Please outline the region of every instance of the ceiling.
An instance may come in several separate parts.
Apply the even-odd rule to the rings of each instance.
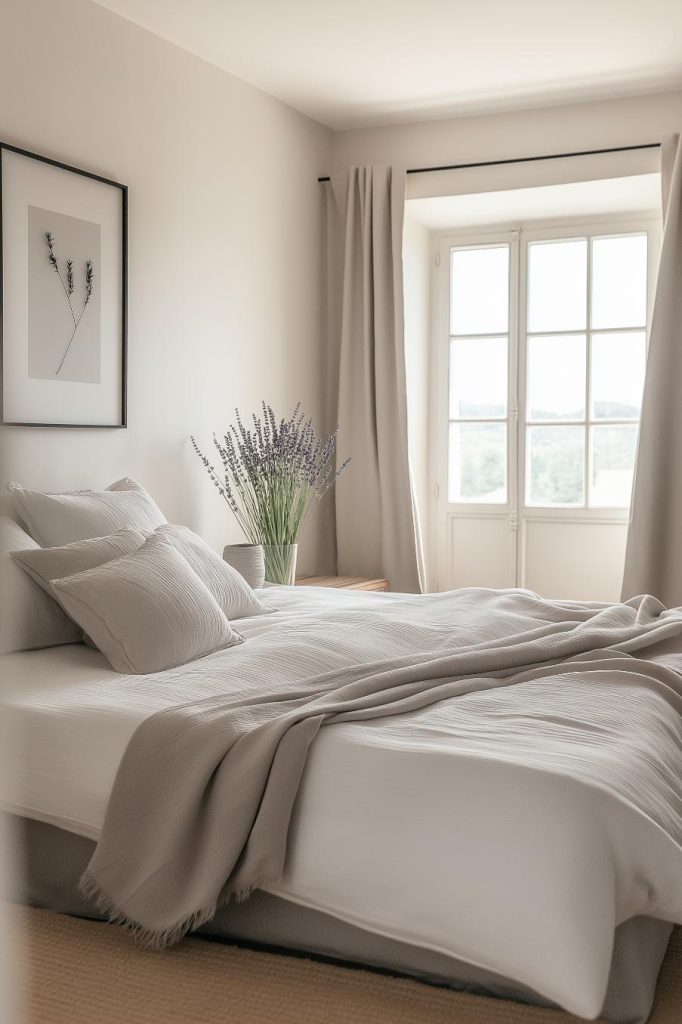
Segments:
[[[512,226],[551,219],[556,220],[572,217],[590,218],[616,214],[635,214],[650,213],[660,217],[660,173],[652,173],[618,178],[575,182],[546,186],[473,194],[411,199],[406,202],[406,217],[434,230],[479,228],[502,225]]]
[[[682,87],[682,2],[676,0],[463,0],[170,0],[97,0],[101,5],[221,67],[334,129],[559,104]]]

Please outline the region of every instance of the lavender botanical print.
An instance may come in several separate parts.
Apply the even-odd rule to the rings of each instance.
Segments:
[[[28,206],[28,376],[34,378],[96,384],[101,382],[101,357],[99,272],[101,257],[101,225],[37,207]]]

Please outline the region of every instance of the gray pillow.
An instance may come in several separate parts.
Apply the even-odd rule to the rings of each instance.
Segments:
[[[54,581],[53,587],[61,604],[103,652],[117,672],[144,674],[166,670],[242,642],[242,637],[234,631],[212,594],[178,551],[163,536],[153,536],[137,551],[81,573]]]
[[[93,538],[59,547],[24,549],[11,552],[11,556],[26,572],[49,596],[52,601],[59,600],[51,584],[54,580],[93,568],[120,556],[132,553],[140,548],[146,539],[143,534],[133,530],[122,530],[109,537]],[[93,646],[91,638],[84,636],[85,642]]]
[[[9,556],[10,551],[32,553],[41,549],[18,524],[7,517],[0,517],[0,653],[30,650],[77,642],[81,640],[81,631],[68,617],[52,597],[47,595]]]
[[[146,539],[145,535],[135,530],[121,530],[110,536],[87,539],[58,547],[25,549],[11,552],[11,557],[18,562],[31,578],[54,599],[54,592],[51,584],[55,580],[94,568],[122,555],[131,554],[142,546]]]
[[[210,591],[229,620],[266,613],[272,611],[257,598],[252,589],[236,569],[229,565],[198,535],[185,526],[166,524],[156,529],[156,535],[166,537],[185,559]]]
[[[108,536],[121,529],[135,529],[147,535],[167,520],[143,487],[129,478],[123,478],[102,491],[88,490],[63,493],[48,493],[26,489],[13,481],[7,486],[18,518],[25,524],[30,535],[43,547],[59,546],[85,539]]]

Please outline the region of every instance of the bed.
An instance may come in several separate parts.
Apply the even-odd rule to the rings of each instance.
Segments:
[[[587,680],[577,672],[545,685],[539,680],[467,694],[394,717],[332,723],[320,731],[309,752],[289,828],[284,874],[242,903],[231,902],[202,928],[207,933],[344,959],[508,997],[560,1006],[580,1016],[636,1024],[647,1019],[672,923],[682,923],[682,726],[678,711],[641,677],[634,686],[609,677],[608,667]],[[116,774],[128,744],[141,723],[186,696],[207,697],[214,693],[221,659],[235,658],[233,650],[218,653],[177,671],[135,677],[116,674],[98,651],[73,644],[3,658],[5,724],[15,743],[12,778],[3,805],[19,825],[25,848],[25,900],[59,910],[96,916],[96,909],[78,892],[77,883],[100,836]],[[383,617],[418,622],[425,632],[449,612],[447,594],[424,598],[310,588],[277,588],[275,613],[239,621],[252,662],[271,672],[288,636],[309,638],[309,671],[335,662],[337,622],[353,623],[367,645]],[[640,655],[680,680],[682,643],[669,641]],[[602,747],[622,770],[622,791],[587,768]]]

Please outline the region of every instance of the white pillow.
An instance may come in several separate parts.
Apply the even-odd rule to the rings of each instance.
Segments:
[[[142,485],[125,477],[102,491],[88,490],[56,494],[29,490],[14,482],[8,485],[17,515],[24,523],[32,537],[43,547],[58,546],[85,539],[108,536],[121,529],[135,529],[147,535],[167,520]]]
[[[236,569],[229,565],[198,535],[185,526],[166,524],[157,528],[156,535],[166,537],[186,560],[212,594],[229,620],[266,613],[273,611],[257,598],[252,589]]]
[[[40,550],[38,546],[18,524],[6,517],[0,517],[0,653],[30,650],[81,641],[81,631],[67,616],[54,599],[42,591],[36,584],[9,556],[10,551],[31,551]]]
[[[186,561],[165,537],[153,535],[136,553],[118,558],[90,570],[55,581],[53,587],[61,603],[106,656],[115,670],[126,673],[145,674],[169,669],[242,642],[242,637],[234,631],[212,595]]]
[[[11,556],[40,587],[54,600],[56,596],[51,584],[55,580],[94,568],[115,558],[135,552],[143,545],[146,539],[145,535],[136,530],[121,530],[111,536],[88,539],[58,547],[40,548],[36,546],[10,552]]]

